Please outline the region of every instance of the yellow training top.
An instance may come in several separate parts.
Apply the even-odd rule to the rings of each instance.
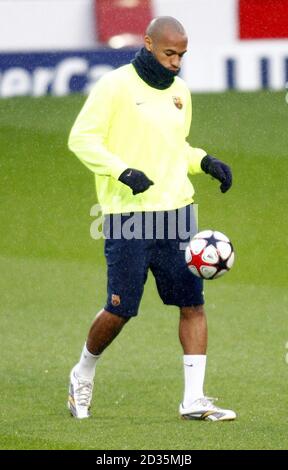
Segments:
[[[188,177],[188,173],[193,174],[202,172],[200,162],[206,154],[204,150],[191,147],[186,141],[190,128],[192,113],[190,90],[182,79],[175,77],[173,84],[165,90],[158,90],[145,83],[138,75],[131,63],[106,74],[97,82],[77,118],[70,133],[68,146],[91,171],[95,172],[97,195],[104,214],[143,211],[173,210],[193,202],[194,189]],[[146,192],[133,196],[131,189],[117,180],[120,175],[126,168],[134,168],[142,171],[155,183]]]

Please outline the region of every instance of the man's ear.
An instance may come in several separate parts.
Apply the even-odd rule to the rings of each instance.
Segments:
[[[144,44],[147,50],[150,52],[152,51],[152,39],[147,35],[145,35],[144,40]]]

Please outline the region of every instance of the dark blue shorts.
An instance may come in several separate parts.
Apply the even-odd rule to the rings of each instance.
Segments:
[[[138,238],[127,239],[127,232],[125,237],[117,238],[105,238],[105,253],[107,264],[107,275],[108,279],[107,292],[107,302],[104,309],[117,315],[128,318],[137,315],[149,269],[151,270],[155,278],[158,292],[164,304],[173,305],[180,307],[200,305],[204,304],[203,293],[203,281],[192,274],[186,266],[185,257],[185,247],[196,231],[195,224],[188,229],[180,239],[178,232],[172,239],[168,237],[167,224],[164,224],[164,234],[159,240],[159,234],[152,233],[150,239],[139,235],[138,229]],[[122,227],[131,215],[122,217],[121,223]],[[166,211],[164,215],[173,213],[171,211]],[[155,219],[152,226],[155,228]]]

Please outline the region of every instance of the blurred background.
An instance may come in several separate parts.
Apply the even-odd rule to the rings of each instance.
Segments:
[[[190,40],[189,51],[185,59],[182,75],[193,91],[222,91],[228,89],[250,90],[265,89],[282,89],[288,81],[288,0],[11,0],[0,0],[0,96],[5,97],[25,95],[39,96],[47,94],[64,95],[74,91],[88,92],[92,83],[108,70],[123,64],[135,54],[131,49],[141,46],[144,29],[152,17],[160,15],[173,15],[182,22],[186,29]]]
[[[288,348],[287,233],[288,105],[286,85],[288,78],[288,0],[0,0],[0,316],[1,380],[0,449],[287,449],[288,367],[286,360]],[[209,344],[205,394],[219,397],[219,406],[234,409],[239,417],[235,422],[220,426],[202,422],[184,422],[178,419],[178,407],[183,391],[182,353],[178,338],[178,308],[163,305],[157,293],[153,277],[149,274],[138,317],[129,323],[99,361],[91,419],[78,423],[70,418],[66,406],[69,371],[79,357],[90,323],[106,299],[106,265],[103,252],[103,240],[94,241],[89,234],[94,219],[90,211],[96,202],[94,176],[67,148],[68,135],[92,85],[103,73],[130,61],[141,44],[146,25],[154,15],[173,15],[184,24],[190,39],[189,50],[181,73],[188,83],[193,95],[193,124],[188,140],[193,146],[202,148],[229,164],[233,172],[233,187],[224,196],[219,190],[219,183],[203,174],[194,176],[195,201],[199,206],[199,230],[216,229],[229,236],[235,249],[236,260],[232,270],[223,278],[205,283],[205,297],[209,328]]]

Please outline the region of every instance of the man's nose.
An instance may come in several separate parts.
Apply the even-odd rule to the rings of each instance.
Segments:
[[[180,68],[181,58],[178,56],[176,55],[172,57],[171,65],[175,68],[178,68],[176,69]]]

